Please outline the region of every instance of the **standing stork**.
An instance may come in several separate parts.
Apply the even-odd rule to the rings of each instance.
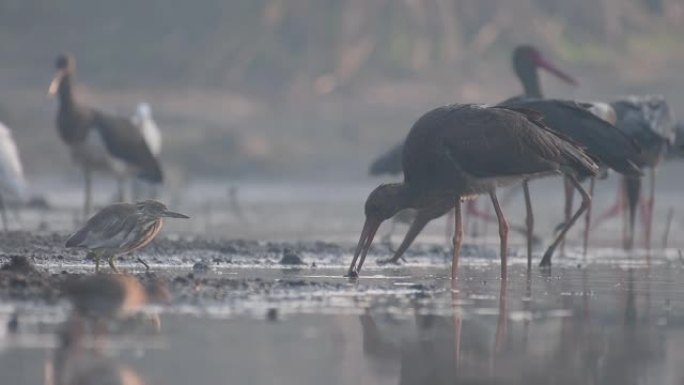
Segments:
[[[451,274],[456,279],[462,238],[461,200],[472,196],[487,193],[492,201],[499,223],[501,270],[501,278],[506,278],[508,225],[496,197],[496,188],[522,181],[528,178],[561,173],[568,176],[583,198],[583,203],[550,246],[548,252],[553,252],[563,236],[587,207],[590,198],[576,178],[597,175],[598,167],[580,147],[544,125],[539,114],[529,111],[505,107],[489,107],[473,105],[453,105],[437,108],[426,113],[414,123],[404,143],[403,156],[404,183],[382,184],[370,194],[365,205],[366,220],[347,275],[351,277],[358,276],[377,229],[383,221],[390,218],[402,209],[415,208],[418,212],[403,242],[390,261],[397,261],[429,221],[442,215],[455,207],[454,247]]]
[[[636,163],[641,154],[640,148],[635,141],[609,122],[614,112],[611,107],[603,103],[586,103],[566,100],[520,98],[501,103],[505,106],[532,110],[541,114],[549,128],[571,139],[583,147],[588,155],[604,170],[610,168],[623,175],[636,178],[642,174]],[[526,209],[528,269],[531,265],[531,251],[533,227],[534,222],[528,185],[528,181],[523,181],[523,188],[525,196]],[[565,221],[569,221],[572,213],[572,204],[573,186],[570,180],[566,178],[565,205]],[[587,249],[589,233],[591,202],[586,211],[583,245],[585,255]],[[546,253],[542,259],[539,266],[548,267],[551,263],[551,254]],[[591,177],[589,195],[593,194],[595,178]]]
[[[632,249],[634,240],[634,224],[638,205],[641,212],[641,220],[645,233],[645,247],[650,250],[650,245],[652,230],[653,211],[655,199],[655,176],[656,168],[674,142],[676,134],[676,119],[663,96],[654,95],[630,96],[611,102],[617,116],[616,126],[637,142],[643,150],[635,163],[642,169],[649,169],[650,188],[648,198],[644,200],[641,191],[641,178],[637,176],[623,178],[615,205],[598,218],[595,225],[623,211],[626,204],[629,214],[623,234],[623,245],[625,249]]]
[[[124,182],[128,177],[134,176],[153,183],[161,183],[163,179],[161,167],[148,145],[142,132],[127,118],[112,116],[80,103],[73,92],[73,79],[75,71],[75,61],[72,56],[63,54],[58,57],[56,63],[57,72],[48,90],[50,95],[58,94],[59,104],[56,123],[61,138],[70,148],[73,159],[83,168],[85,182],[84,214],[86,218],[92,207],[92,171],[100,171],[113,174],[118,182],[119,200],[124,200]]]
[[[27,188],[18,149],[10,130],[5,125],[0,122],[0,211],[5,232],[8,228],[6,210],[6,206],[7,202],[22,202],[26,197],[26,192]]]

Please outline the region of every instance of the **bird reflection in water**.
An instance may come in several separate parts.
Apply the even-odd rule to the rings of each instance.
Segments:
[[[647,369],[664,358],[657,327],[648,320],[646,303],[638,297],[633,271],[628,271],[624,277],[624,297],[610,303],[620,308],[606,319],[604,300],[593,302],[588,287],[583,288],[585,294],[576,297],[570,296],[563,300],[564,316],[543,316],[544,311],[526,311],[525,299],[520,306],[529,319],[512,316],[507,294],[507,283],[499,280],[498,309],[495,325],[486,315],[468,311],[472,301],[458,286],[458,280],[453,280],[452,291],[453,316],[438,315],[416,303],[411,328],[393,326],[390,329],[382,316],[372,315],[370,310],[360,317],[363,341],[363,352],[377,374],[397,373],[394,368],[398,365],[398,384],[412,385],[417,384],[568,384],[639,383],[639,379],[654,378]],[[605,327],[616,324],[613,315],[622,319],[617,328]],[[399,339],[392,332],[403,330]],[[592,308],[598,313],[591,317]],[[530,322],[537,326],[529,327]]]
[[[169,296],[167,289],[159,280],[152,278],[145,284],[135,277],[126,275],[101,275],[68,279],[63,290],[73,305],[72,313],[58,333],[58,346],[53,355],[45,364],[45,385],[95,385],[99,384],[142,385],[146,382],[131,368],[120,364],[106,353],[104,338],[117,331],[117,336],[124,334],[158,334],[162,325],[158,314],[144,314],[140,312],[145,305],[154,302],[160,303],[168,302]]]

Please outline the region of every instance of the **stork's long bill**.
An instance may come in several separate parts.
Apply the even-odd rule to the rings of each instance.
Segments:
[[[59,69],[56,73],[48,88],[48,94],[51,95],[55,95],[57,92],[59,88],[60,83],[62,79],[66,74],[66,71],[63,69]]]
[[[348,272],[348,276],[353,277],[357,276],[360,271],[366,257],[366,255],[373,241],[375,235],[382,221],[372,218],[367,218],[364,224],[359,241],[357,246]],[[359,263],[356,265],[357,259]]]
[[[562,71],[552,64],[541,55],[536,55],[534,59],[537,66],[545,70],[571,85],[577,85],[578,83],[574,78],[567,74]]]

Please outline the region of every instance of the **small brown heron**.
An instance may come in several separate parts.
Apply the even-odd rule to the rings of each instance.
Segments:
[[[115,203],[104,208],[87,221],[84,227],[79,230],[66,241],[66,248],[82,248],[89,249],[96,262],[96,272],[99,272],[99,262],[102,257],[107,258],[110,266],[117,273],[118,271],[113,262],[115,255],[128,253],[146,246],[155,238],[161,229],[163,223],[161,219],[165,217],[176,218],[189,218],[188,216],[178,213],[169,211],[163,203],[153,200],[147,200],[135,203]]]

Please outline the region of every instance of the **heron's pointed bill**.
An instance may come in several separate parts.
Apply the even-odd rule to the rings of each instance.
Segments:
[[[186,219],[190,218],[189,216],[182,214],[170,211],[166,211],[162,213],[163,218],[164,217],[177,218],[181,218]]]
[[[541,55],[537,55],[534,60],[537,66],[547,71],[562,80],[569,84],[573,85],[577,85],[578,83],[574,78],[567,74],[563,72],[548,61]]]
[[[63,70],[58,70],[50,84],[48,90],[48,95],[52,95],[51,96],[56,94],[59,88],[60,83],[63,77],[65,76],[66,72]]]
[[[352,277],[356,277],[360,271],[365,259],[367,253],[371,245],[375,235],[382,221],[371,218],[367,218],[364,225],[353,259],[348,272],[346,276]],[[357,260],[359,261],[358,265],[356,264]]]

